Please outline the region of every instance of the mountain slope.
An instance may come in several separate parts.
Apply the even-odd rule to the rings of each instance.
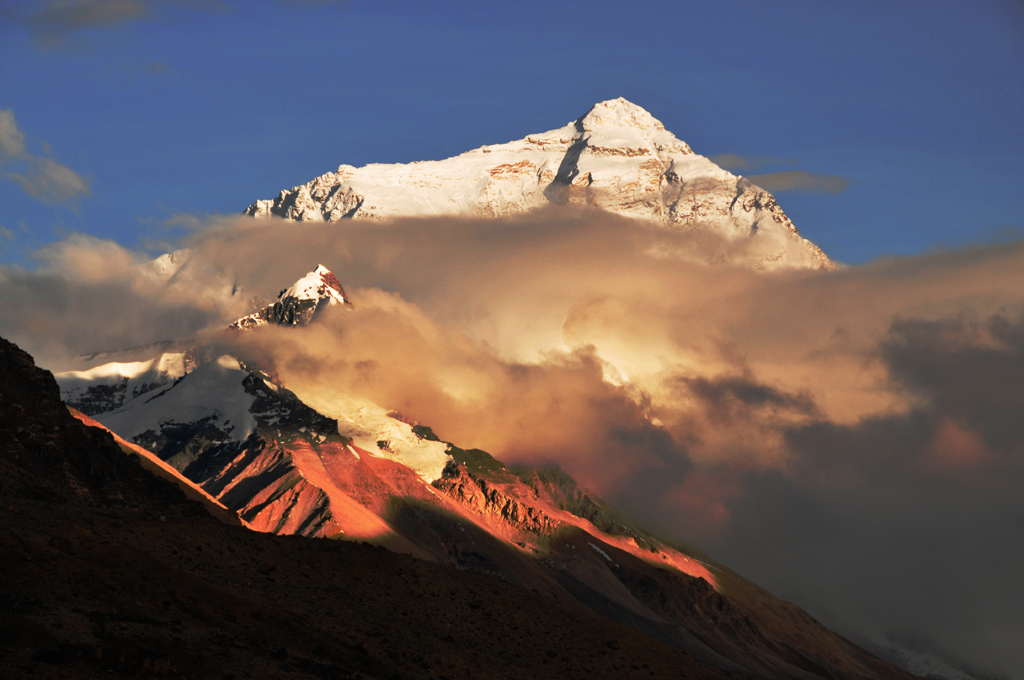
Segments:
[[[17,347],[0,338],[0,552],[3,556],[3,577],[0,581],[0,676],[14,680],[37,678],[68,680],[103,677],[294,678],[503,680],[680,677],[719,679],[724,677],[660,640],[598,616],[571,602],[563,602],[491,579],[357,543],[270,536],[217,522],[170,482],[147,473],[115,443],[110,434],[74,419],[61,403],[56,382]]]
[[[245,212],[258,217],[273,215],[296,221],[375,220],[411,216],[450,215],[489,217],[519,213],[551,203],[593,206],[619,214],[649,220],[669,229],[704,229],[730,242],[744,241],[742,264],[767,269],[791,267],[832,268],[832,263],[818,247],[802,238],[771,194],[696,154],[643,108],[621,98],[597,103],[587,113],[564,127],[504,144],[488,145],[445,160],[386,165],[372,164],[358,168],[346,165],[281,193],[274,199],[255,201]]]
[[[336,420],[317,413],[266,374],[231,357],[220,356],[158,391],[145,393],[97,419],[132,442],[144,446],[259,531],[315,537],[359,538],[425,559],[483,573],[566,602],[574,602],[668,641],[730,675],[785,678],[860,677],[900,677],[899,673],[821,626],[800,609],[777,599],[707,558],[684,554],[634,526],[558,469],[510,469],[483,451],[463,449],[437,439],[428,427],[404,423],[375,405],[353,399],[335,406],[344,416]],[[257,333],[266,322],[293,326],[291,319],[270,313],[263,324],[233,326]],[[323,313],[348,313],[340,303]],[[328,277],[318,269],[309,276]]]

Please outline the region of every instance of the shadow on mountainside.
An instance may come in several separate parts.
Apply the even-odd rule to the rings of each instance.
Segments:
[[[51,374],[36,368],[28,354],[0,339],[0,554],[4,555],[0,594],[0,675],[6,678],[89,678],[101,676],[219,678],[267,677],[296,678],[714,678],[723,677],[663,642],[597,616],[579,606],[517,588],[494,579],[361,544],[260,534],[217,522],[173,485],[149,474],[119,448],[109,434],[79,423],[64,408]]]

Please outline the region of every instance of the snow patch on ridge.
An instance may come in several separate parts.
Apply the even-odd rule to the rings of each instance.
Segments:
[[[392,416],[383,408],[367,400],[354,397],[328,400],[319,400],[313,395],[296,394],[302,401],[319,413],[338,421],[338,434],[351,440],[354,445],[374,456],[391,460],[411,468],[416,474],[429,484],[440,478],[447,463],[451,460],[447,443],[423,439],[414,433],[412,426]]]
[[[81,408],[92,402],[109,404],[108,408],[118,407],[134,398],[168,384],[184,376],[188,370],[185,353],[165,353],[153,359],[133,362],[111,362],[85,370],[56,373],[55,378],[61,390],[61,397],[65,402]]]
[[[244,441],[254,431],[256,423],[250,411],[256,396],[246,392],[242,382],[250,374],[242,368],[238,360],[228,355],[223,355],[217,359],[201,366],[173,385],[174,389],[165,388],[154,393],[146,393],[130,401],[116,411],[101,415],[95,419],[124,438],[132,440],[153,427],[156,422],[162,427],[171,424],[185,424],[210,419],[229,441]]]
[[[613,559],[601,548],[597,545],[592,542],[588,541],[588,545],[597,552],[601,555],[609,562],[613,562]]]

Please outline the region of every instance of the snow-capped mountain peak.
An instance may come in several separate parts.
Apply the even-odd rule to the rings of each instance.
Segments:
[[[620,97],[595,104],[586,113],[563,127],[502,144],[487,145],[444,160],[400,164],[340,165],[337,170],[280,193],[277,198],[253,202],[244,213],[257,217],[277,216],[296,221],[380,220],[399,217],[451,215],[493,217],[530,211],[549,204],[584,205],[651,222],[671,230],[697,229],[715,234],[723,240],[722,253],[692,253],[693,258],[708,262],[731,262],[759,269],[835,267],[818,247],[802,238],[771,194],[696,153],[646,110]]]

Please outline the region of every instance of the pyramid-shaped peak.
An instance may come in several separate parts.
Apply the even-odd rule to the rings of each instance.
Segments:
[[[585,130],[591,131],[597,128],[610,126],[657,130],[665,130],[664,125],[643,108],[623,98],[619,97],[597,103],[582,117],[576,122]]]

